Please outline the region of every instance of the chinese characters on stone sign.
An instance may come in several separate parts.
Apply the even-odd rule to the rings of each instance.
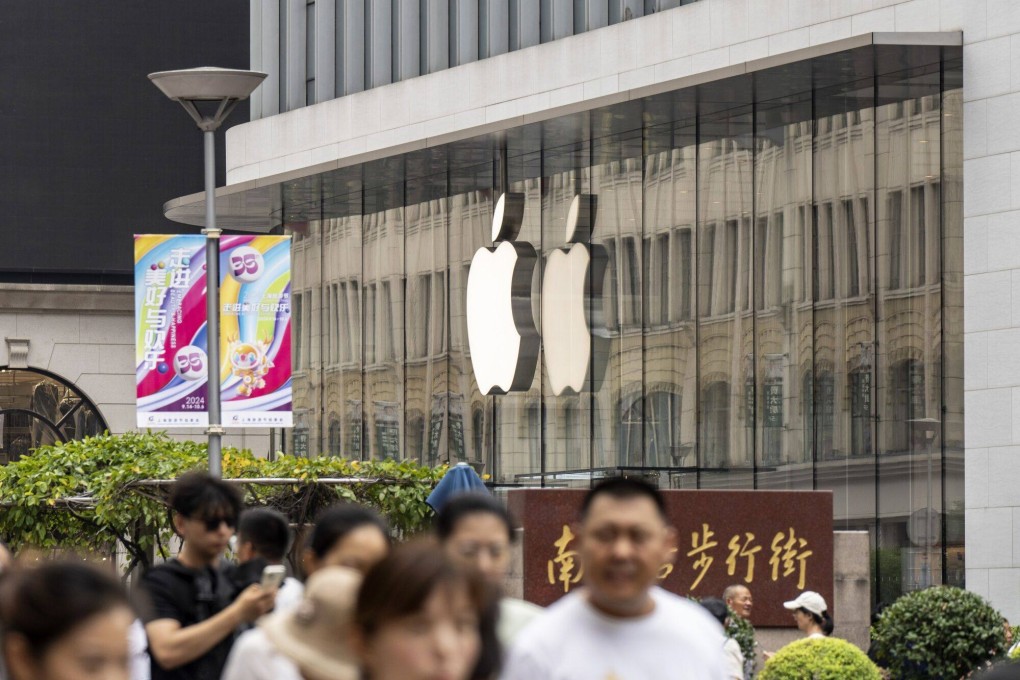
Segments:
[[[556,556],[548,561],[548,578],[550,584],[562,583],[564,593],[569,592],[570,588],[580,582],[583,575],[582,568],[575,563],[576,551],[567,549],[575,537],[568,525],[564,525],[562,535],[553,545],[556,551]]]
[[[659,584],[671,593],[701,597],[720,596],[727,586],[746,583],[753,591],[755,602],[753,620],[754,626],[789,627],[793,621],[782,605],[803,590],[815,590],[831,601],[833,594],[832,565],[833,556],[832,493],[827,491],[719,490],[662,490],[667,520],[676,532],[676,544],[659,569]],[[537,489],[512,489],[507,496],[510,512],[523,528],[521,559],[524,599],[546,606],[581,587],[585,578],[581,540],[576,523],[586,490],[557,488]]]
[[[670,562],[661,565],[659,577],[663,582],[674,573],[687,574],[687,582],[680,584],[681,589],[694,594],[715,563],[717,555],[728,555],[718,569],[725,565],[726,574],[735,582],[742,582],[750,585],[755,583],[755,557],[762,549],[754,533],[733,534],[723,550],[709,523],[703,523],[699,531],[691,533],[690,550],[683,553],[690,560],[680,565]],[[809,559],[813,554],[807,539],[798,537],[793,526],[776,533],[771,541],[769,563],[771,570],[764,576],[774,582],[787,580],[795,584],[796,590],[803,590],[807,582]],[[572,545],[576,538],[569,525],[563,525],[561,535],[552,545],[552,556],[547,562],[547,577],[549,585],[559,585],[566,594],[583,578],[583,567],[577,560],[577,552]],[[738,574],[738,566],[743,568]],[[681,551],[673,550],[674,555]]]

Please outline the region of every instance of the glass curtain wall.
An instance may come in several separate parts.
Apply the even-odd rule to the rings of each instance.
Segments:
[[[813,117],[812,64],[800,63],[783,68],[782,78],[759,83],[761,101],[756,105],[754,128],[753,250],[754,334],[753,372],[756,478],[759,489],[813,489],[815,440],[814,435],[814,293],[812,269],[813,171],[815,164]],[[791,93],[776,85],[798,83]],[[749,393],[752,386],[744,382]]]
[[[522,127],[323,175],[320,220],[290,225],[295,237],[295,428],[283,441],[287,452],[475,464],[500,485],[588,486],[597,477],[622,471],[648,477],[664,488],[825,489],[833,491],[836,527],[870,532],[879,598],[938,582],[963,583],[961,77],[958,49],[882,46],[825,57]],[[505,190],[524,196],[524,218],[516,240],[535,249],[530,315],[543,340],[529,388],[504,395],[482,395],[475,381],[467,339],[466,283],[474,253],[490,247],[493,204]],[[563,319],[583,307],[586,329],[564,341]]]
[[[645,103],[645,117],[653,123],[645,131],[644,186],[644,245],[642,251],[647,261],[644,280],[643,329],[644,347],[643,356],[644,396],[643,407],[644,465],[666,469],[660,482],[673,488],[698,488],[698,429],[697,425],[698,379],[695,269],[697,265],[696,236],[697,210],[696,185],[698,154],[697,105],[694,93],[688,92]]]
[[[756,413],[752,271],[752,248],[754,112],[750,76],[699,87],[697,226],[698,393],[700,406],[699,445],[700,488],[752,488],[754,484],[754,432]]]
[[[575,280],[584,285],[583,253],[591,257],[592,234],[581,224],[576,232],[567,233],[575,224],[569,221],[570,208],[576,196],[581,196],[584,204],[581,209],[593,209],[598,220],[600,206],[591,199],[591,146],[588,115],[568,117],[542,128],[541,183],[541,279],[535,283],[541,286],[540,306],[537,310],[538,330],[550,339],[558,331],[557,322],[570,317],[572,300],[566,293]],[[590,370],[581,384],[567,384],[555,370],[574,357],[575,351],[570,345],[547,340],[539,367],[541,381],[544,471],[570,478],[572,473],[581,473],[580,479],[585,479],[592,464],[592,378]],[[563,336],[572,343],[591,346],[586,338]],[[574,140],[564,146],[558,143],[563,139]]]

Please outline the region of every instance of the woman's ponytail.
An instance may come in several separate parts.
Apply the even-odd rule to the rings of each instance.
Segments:
[[[822,616],[822,620],[821,625],[823,632],[827,637],[831,635],[834,629],[834,622],[828,611],[823,611]]]

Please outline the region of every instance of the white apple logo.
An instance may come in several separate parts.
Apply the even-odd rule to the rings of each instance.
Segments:
[[[519,233],[523,217],[525,196],[518,193],[504,193],[496,203],[492,226],[493,248],[481,248],[475,253],[469,270],[466,299],[469,349],[475,375],[481,394],[501,394],[528,389],[532,384],[538,356],[539,338],[531,311],[532,278],[537,261],[537,253],[530,243],[512,243]]]
[[[546,368],[552,393],[558,396],[568,391],[580,393],[589,377],[596,384],[603,374],[605,351],[600,351],[599,345],[608,340],[602,325],[602,290],[607,259],[604,247],[585,245],[590,239],[595,214],[596,197],[579,193],[574,197],[568,212],[565,241],[573,245],[568,248],[559,248],[549,254],[543,277],[542,300],[543,344]],[[593,340],[597,362],[592,363]]]

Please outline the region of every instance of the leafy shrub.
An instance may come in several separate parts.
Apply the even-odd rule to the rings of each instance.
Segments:
[[[119,544],[131,557],[130,569],[137,565],[148,565],[153,551],[166,556],[171,529],[166,500],[169,484],[151,484],[151,480],[173,480],[185,471],[207,468],[206,443],[173,440],[164,433],[128,433],[119,435],[104,435],[40,448],[16,462],[0,467],[0,536],[16,549],[26,546],[107,554]],[[249,450],[223,449],[223,477],[230,479],[280,478],[299,480],[295,483],[279,485],[242,484],[248,505],[275,507],[299,525],[311,522],[321,509],[340,500],[361,502],[379,509],[399,534],[412,534],[423,528],[431,512],[424,500],[445,472],[447,467],[428,468],[409,461],[353,461],[334,457],[300,458],[285,455],[274,461],[255,457]],[[332,486],[315,482],[322,478],[350,478],[351,482]]]
[[[875,658],[890,671],[891,677],[898,680],[925,679],[940,679],[955,680],[984,665],[1004,651],[1005,635],[1002,615],[976,594],[954,587],[940,586],[907,594],[885,609],[871,632]]]
[[[881,680],[881,675],[878,669],[861,650],[846,641],[835,638],[821,638],[815,639],[805,638],[786,645],[767,661],[758,680],[846,680],[850,678],[857,680]]]
[[[732,608],[727,605],[729,616],[729,624],[726,628],[726,635],[736,640],[745,659],[745,668],[756,668],[755,631],[751,623],[746,619],[738,615]],[[750,677],[755,677],[752,670]]]
[[[755,629],[750,622],[737,614],[734,609],[727,604],[726,606],[728,621],[724,631],[726,637],[736,640],[745,660],[745,670],[749,673],[748,680],[755,678],[755,671],[750,669],[756,668],[756,654]],[[702,598],[687,593],[686,598],[691,601],[700,604],[702,603]]]

